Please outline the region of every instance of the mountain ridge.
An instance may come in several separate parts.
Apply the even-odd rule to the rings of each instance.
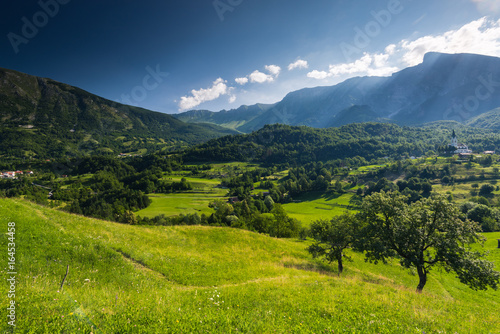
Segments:
[[[140,150],[142,145],[148,150],[166,149],[195,144],[224,135],[237,132],[211,124],[202,125],[185,123],[167,114],[152,111],[142,108],[125,105],[103,98],[76,87],[61,83],[51,79],[38,77],[12,70],[0,68],[0,118],[3,122],[0,126],[0,140],[4,149],[0,150],[0,154],[29,155],[52,155],[56,153],[61,156],[67,153],[76,154],[98,150],[102,153]]]
[[[287,94],[283,99],[261,113],[241,120],[236,130],[247,133],[257,130],[268,124],[280,123],[291,125],[303,125],[320,128],[343,125],[341,118],[335,119],[339,113],[353,107],[357,111],[362,106],[367,106],[373,113],[369,120],[384,119],[403,125],[413,125],[442,120],[455,120],[463,122],[500,106],[500,92],[496,88],[500,83],[500,58],[467,53],[451,54],[430,52],[425,55],[422,63],[399,71],[387,77],[353,77],[333,86],[322,86],[301,89]],[[172,116],[192,122],[197,122],[196,116],[188,120],[184,116],[193,110]],[[219,117],[223,120],[222,114],[211,112],[212,121]],[[225,123],[213,121],[220,125]]]

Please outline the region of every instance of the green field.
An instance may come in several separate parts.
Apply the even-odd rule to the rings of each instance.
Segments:
[[[193,226],[187,227],[158,227],[130,226],[72,215],[19,200],[0,199],[0,225],[6,232],[8,222],[16,222],[16,265],[17,275],[16,298],[17,332],[31,333],[325,333],[499,333],[500,291],[475,292],[460,283],[453,276],[436,270],[432,272],[422,295],[415,293],[416,277],[407,271],[403,271],[396,262],[385,265],[365,264],[361,255],[353,253],[353,263],[346,263],[345,274],[338,278],[333,267],[313,260],[305,250],[308,242],[276,239],[242,230]],[[488,234],[487,248],[492,259],[500,262],[500,249],[495,249],[500,233]],[[70,269],[63,290],[59,288],[68,265]],[[2,233],[0,248],[7,249],[7,237]],[[1,332],[10,332],[5,319],[0,326]],[[0,305],[5,311],[8,301],[4,296]],[[7,295],[6,283],[2,292]]]
[[[191,177],[184,177],[193,186],[193,190],[178,193],[168,194],[150,194],[149,196],[152,201],[151,205],[144,209],[135,213],[139,216],[151,218],[162,214],[168,216],[173,216],[181,214],[191,214],[196,212],[200,214],[204,213],[209,215],[214,211],[207,206],[215,200],[223,198],[227,193],[227,189],[215,188],[220,184],[220,180],[216,179],[207,179]],[[170,176],[163,178],[173,182],[180,182],[183,176]]]
[[[297,219],[307,225],[316,220],[323,219],[328,220],[345,212],[354,210],[353,204],[351,200],[354,194],[350,193],[346,193],[339,196],[332,193],[312,192],[295,198],[296,202],[284,204],[283,206],[290,217]]]
[[[222,199],[225,192],[220,194],[194,193],[161,194],[153,195],[148,195],[152,201],[151,205],[144,209],[136,212],[135,214],[142,217],[148,217],[150,218],[161,215],[170,216],[175,216],[181,214],[191,214],[196,212],[200,214],[204,213],[209,215],[214,211],[208,207],[209,203],[217,199]]]

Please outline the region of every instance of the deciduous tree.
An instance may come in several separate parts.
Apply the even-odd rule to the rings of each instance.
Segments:
[[[493,264],[484,258],[484,254],[471,250],[469,245],[473,243],[482,243],[484,238],[479,235],[480,228],[478,224],[465,218],[456,206],[447,202],[443,196],[422,199],[412,204],[407,204],[407,199],[398,192],[387,193],[381,192],[372,195],[364,199],[360,221],[363,225],[363,230],[357,243],[357,248],[365,251],[366,258],[373,262],[384,261],[392,257],[397,257],[404,268],[415,268],[419,276],[417,292],[421,292],[427,281],[428,274],[433,266],[440,265],[448,272],[455,272],[460,281],[475,290],[484,290],[490,287],[497,289],[500,278],[500,273],[493,270]]]
[[[354,240],[355,234],[356,219],[354,215],[348,214],[344,214],[334,218],[329,221],[325,220],[320,220],[313,223],[310,228],[310,236],[316,241],[307,250],[315,257],[322,257],[330,263],[337,260],[339,276],[343,271],[343,258],[350,260],[344,253],[345,250],[350,247]]]

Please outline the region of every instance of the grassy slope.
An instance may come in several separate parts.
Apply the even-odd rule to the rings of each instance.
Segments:
[[[394,264],[377,266],[364,263],[358,254],[353,254],[354,262],[346,264],[346,274],[338,279],[333,269],[312,260],[305,250],[306,243],[290,240],[278,240],[246,231],[224,228],[194,227],[145,227],[129,226],[71,215],[18,200],[0,199],[0,226],[6,231],[8,221],[16,221],[18,282],[17,291],[17,332],[44,333],[88,333],[92,324],[98,328],[94,333],[237,333],[269,333],[273,332],[318,333],[324,331],[354,333],[495,333],[499,327],[500,292],[475,292],[460,284],[453,276],[435,271],[421,296],[415,293],[416,278]],[[500,233],[489,234],[488,248],[492,250],[492,258],[500,262],[500,250],[494,248]],[[63,292],[57,292],[67,264],[71,267]],[[2,234],[0,249],[6,249],[7,238]],[[3,333],[8,325],[3,320],[0,329]],[[5,310],[7,298],[2,298],[1,307]]]

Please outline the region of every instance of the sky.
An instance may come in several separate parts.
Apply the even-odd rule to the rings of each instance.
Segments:
[[[242,105],[279,102],[288,92],[310,87],[334,85],[354,76],[387,76],[404,68],[419,64],[426,52],[475,53],[500,57],[500,0],[490,0],[223,0],[25,0],[2,2],[0,13],[0,67],[49,78],[75,86],[111,100],[166,113],[175,113],[195,109],[219,110],[237,108]]]

